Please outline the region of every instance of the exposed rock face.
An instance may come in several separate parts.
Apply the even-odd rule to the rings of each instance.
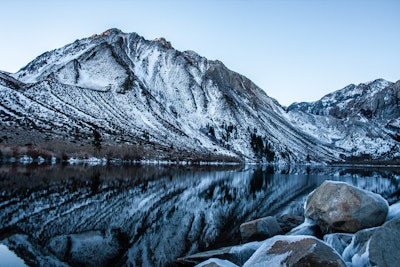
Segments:
[[[335,231],[348,232],[353,233],[361,229],[373,227],[381,225],[385,221],[388,211],[388,205],[386,200],[379,195],[363,190],[341,182],[326,181],[308,196],[305,208],[305,216],[316,222],[324,232]]]
[[[317,143],[305,133],[300,131],[287,120],[285,109],[247,78],[228,69],[222,62],[208,60],[192,51],[177,51],[163,38],[149,41],[134,33],[124,33],[115,28],[98,35],[78,40],[61,48],[44,53],[15,74],[0,73],[0,126],[7,127],[5,142],[22,145],[28,143],[40,146],[46,139],[59,140],[71,140],[85,145],[92,136],[93,127],[103,136],[103,142],[110,144],[135,144],[148,147],[157,154],[157,159],[169,159],[179,157],[183,160],[208,159],[212,154],[238,161],[301,162],[309,158],[318,162],[340,160],[339,154],[331,148]],[[310,156],[305,148],[310,148],[313,152]],[[34,141],[31,136],[38,136]]]
[[[184,160],[207,159],[210,154],[239,161],[298,162],[325,162],[349,160],[353,158],[372,160],[393,160],[400,156],[400,130],[399,109],[400,82],[394,83],[380,80],[357,86],[353,85],[325,97],[318,102],[295,104],[286,109],[245,77],[228,69],[222,62],[209,60],[191,51],[176,51],[164,37],[149,41],[134,33],[124,33],[117,29],[111,29],[101,34],[79,40],[58,49],[42,54],[15,74],[0,72],[0,126],[8,127],[3,142],[22,145],[28,142],[41,147],[46,139],[59,140],[70,140],[84,145],[92,137],[93,127],[98,130],[108,144],[132,144],[151,147],[151,151],[156,151],[159,159],[170,159],[180,155]]]
[[[275,237],[268,239],[252,256],[243,266],[245,267],[256,266],[325,266],[332,267],[336,266],[345,267],[346,265],[338,254],[330,247],[321,241],[314,237],[308,236],[275,236]]]
[[[240,231],[243,242],[255,241],[259,241],[283,233],[283,232],[277,221],[275,217],[269,216],[241,224],[240,227]]]
[[[295,103],[288,107],[288,112],[292,118],[292,122],[321,141],[332,145],[345,151],[344,156],[347,160],[358,162],[368,160],[396,159],[399,155],[400,127],[400,107],[399,103],[400,97],[400,81],[393,83],[380,79],[374,81],[357,85],[352,84],[342,89],[327,95],[315,102],[309,103]]]
[[[322,99],[312,103],[297,103],[290,106],[289,109],[297,108],[312,114],[319,115],[329,115],[340,119],[352,116],[363,116],[367,118],[384,119],[391,119],[394,117],[400,117],[400,107],[398,104],[400,93],[400,89],[399,84],[395,84],[382,79],[378,79],[368,83],[362,83],[358,85],[351,84],[342,89],[329,94],[323,97]]]
[[[398,219],[394,219],[386,223],[381,227],[363,230],[356,233],[350,245],[343,251],[343,257],[346,261],[356,266],[368,266],[391,267],[397,267],[400,261],[400,218]]]

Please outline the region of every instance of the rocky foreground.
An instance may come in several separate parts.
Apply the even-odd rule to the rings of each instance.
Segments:
[[[178,264],[190,266],[218,266],[222,267],[243,266],[347,266],[355,267],[360,266],[398,266],[400,259],[400,202],[389,206],[386,200],[377,194],[360,189],[343,182],[326,181],[309,195],[304,206],[305,210],[305,222],[293,228],[298,218],[290,217],[282,218],[266,217],[242,224],[240,228],[243,244],[195,254],[177,259]]]

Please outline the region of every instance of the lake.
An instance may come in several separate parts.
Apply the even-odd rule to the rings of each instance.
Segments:
[[[14,252],[30,266],[174,266],[176,258],[198,252],[240,242],[239,227],[241,223],[268,215],[303,214],[303,204],[308,194],[325,180],[343,181],[380,194],[391,204],[400,199],[400,170],[395,168],[303,166],[170,166],[144,165],[98,166],[76,165],[36,165],[2,164],[0,170],[0,245]],[[6,259],[0,257],[0,266],[4,266]]]

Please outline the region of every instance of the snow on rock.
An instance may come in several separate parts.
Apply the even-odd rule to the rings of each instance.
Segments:
[[[183,257],[177,259],[177,262],[186,265],[198,264],[209,259],[216,258],[230,261],[231,262],[240,266],[242,266],[246,260],[250,258],[253,254],[264,242],[260,242],[255,241],[240,245],[229,247],[225,247],[214,250],[207,251],[198,253]]]
[[[329,245],[333,248],[341,255],[346,247],[349,246],[350,242],[351,242],[354,235],[353,234],[341,233],[333,233],[335,234],[330,234],[324,235],[323,240]]]
[[[239,266],[227,260],[223,260],[216,258],[212,258],[210,259],[205,261],[199,264],[195,265],[195,267],[237,267]]]
[[[306,235],[315,236],[320,235],[320,230],[317,224],[313,221],[307,218],[305,218],[305,221],[301,224],[292,229],[291,230],[288,234],[289,235]]]
[[[266,240],[262,246],[255,252],[243,266],[246,267],[269,266],[273,267],[278,266],[301,266],[305,264],[308,266],[346,266],[342,259],[333,249],[323,242],[316,238],[311,236],[276,236]]]
[[[399,250],[400,244],[400,218],[394,219],[386,223],[382,226],[363,230],[356,233],[353,238],[349,246],[343,251],[343,257],[349,266],[357,267],[368,266],[372,266],[393,267],[397,266],[400,261],[400,254]]]
[[[389,209],[386,220],[387,221],[391,220],[395,218],[400,218],[400,202],[398,202],[389,206]]]

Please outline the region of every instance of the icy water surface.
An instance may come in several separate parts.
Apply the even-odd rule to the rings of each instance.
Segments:
[[[260,217],[287,213],[302,214],[304,201],[307,195],[325,180],[340,180],[380,194],[392,204],[400,198],[400,170],[385,168],[306,167],[226,166],[215,167],[197,166],[192,167],[176,166],[77,166],[47,165],[0,165],[0,244],[13,251],[30,266],[175,266],[175,258],[196,252],[240,242],[239,235],[239,224]],[[5,259],[0,258],[0,266],[4,265]]]

